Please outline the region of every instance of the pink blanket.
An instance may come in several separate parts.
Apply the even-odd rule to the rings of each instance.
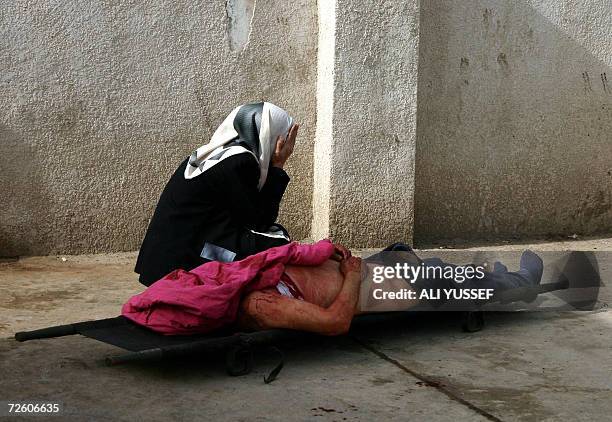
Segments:
[[[122,315],[139,324],[166,335],[185,335],[209,332],[232,323],[236,320],[239,304],[242,297],[250,292],[277,285],[286,264],[310,266],[320,265],[333,254],[334,246],[329,240],[322,240],[312,245],[301,244],[294,242],[267,250],[239,261],[227,263],[209,262],[189,271],[176,270],[154,283],[143,292],[130,298],[122,309]]]

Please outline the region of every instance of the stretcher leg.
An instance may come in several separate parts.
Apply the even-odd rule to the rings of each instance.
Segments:
[[[483,329],[484,325],[484,312],[480,311],[468,311],[463,313],[462,318],[462,330],[465,332],[477,332]]]

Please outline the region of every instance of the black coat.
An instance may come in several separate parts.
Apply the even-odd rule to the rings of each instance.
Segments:
[[[135,269],[142,284],[149,285],[176,269],[189,270],[211,259],[211,253],[225,255],[226,260],[238,260],[269,248],[288,243],[285,239],[254,234],[251,230],[264,232],[276,221],[280,202],[289,181],[288,175],[280,168],[270,167],[265,184],[260,192],[257,188],[260,172],[258,163],[252,155],[244,153],[228,157],[202,174],[191,179],[185,179],[184,174],[187,159],[180,165],[164,188],[140,250]]]

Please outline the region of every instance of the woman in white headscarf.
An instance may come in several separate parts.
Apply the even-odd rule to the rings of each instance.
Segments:
[[[275,222],[281,200],[289,180],[283,168],[293,149],[299,127],[284,110],[271,103],[261,102],[236,107],[226,118],[213,135],[210,142],[200,147],[182,162],[167,184],[161,196],[143,242],[135,268],[143,284],[149,285],[177,268],[188,270],[210,260],[227,262],[237,260],[271,247],[287,243],[290,239],[285,229]]]

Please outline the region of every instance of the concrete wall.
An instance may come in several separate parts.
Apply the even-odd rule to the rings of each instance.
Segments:
[[[414,230],[417,242],[446,239],[533,237],[549,234],[586,234],[612,230],[612,9],[608,0],[472,0],[404,0],[393,2],[344,0],[283,2],[275,0],[108,2],[39,0],[27,2],[0,2],[0,256],[137,249],[164,183],[181,160],[209,137],[226,114],[238,103],[266,99],[287,108],[302,124],[297,147],[288,170],[293,179],[281,209],[281,220],[296,238],[330,236],[351,246],[378,246],[397,240],[411,241]]]
[[[419,70],[415,228],[417,241],[462,238],[532,237],[549,234],[586,234],[612,230],[612,10],[610,0],[474,0],[421,0],[421,24]]]
[[[318,238],[329,236],[352,247],[376,247],[399,241],[411,242],[413,223],[414,159],[416,131],[416,110],[419,20],[418,0],[401,0],[390,2],[375,0],[360,1],[357,8],[352,0],[319,2],[321,28],[324,32],[319,42],[318,129],[315,150],[315,179],[313,237]]]
[[[288,171],[293,178],[282,208],[282,220],[297,239],[310,233],[312,177],[312,151],[314,142],[317,29],[316,1],[308,0],[294,2],[242,0],[214,1],[56,1],[44,0],[24,2],[0,0],[0,256],[137,249],[164,184],[182,159],[207,140],[228,112],[239,103],[266,99],[287,108],[302,125],[295,154]]]

